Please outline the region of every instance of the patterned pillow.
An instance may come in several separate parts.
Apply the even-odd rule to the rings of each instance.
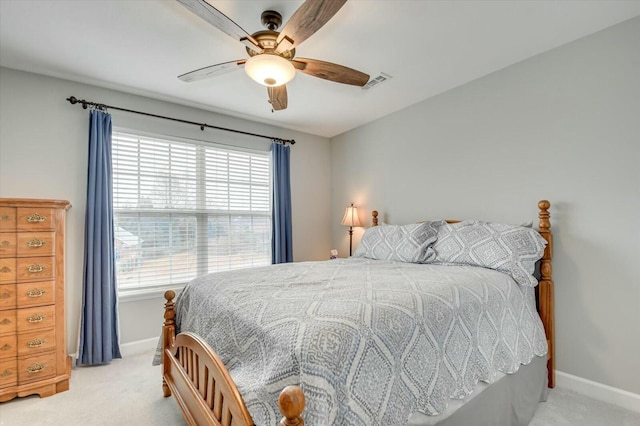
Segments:
[[[445,222],[437,221],[406,225],[388,225],[369,228],[364,234],[355,252],[353,257],[363,257],[378,260],[391,260],[412,263],[423,263],[433,257],[434,253],[431,247],[437,237],[437,230]]]
[[[534,287],[539,283],[533,275],[536,262],[542,257],[547,242],[535,229],[518,226],[478,221],[465,221],[453,224],[443,224],[438,230],[438,238],[433,247],[436,256],[430,262],[463,264],[479,266],[504,272],[512,276],[516,282],[524,286]]]

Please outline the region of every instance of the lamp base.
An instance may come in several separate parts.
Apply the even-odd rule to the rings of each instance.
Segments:
[[[349,251],[349,255],[351,258],[352,254],[352,240],[353,230],[351,226],[350,225],[349,232],[350,244]]]

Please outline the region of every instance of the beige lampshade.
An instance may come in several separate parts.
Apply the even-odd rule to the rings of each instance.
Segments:
[[[346,208],[344,216],[342,220],[341,225],[356,227],[362,226],[357,213],[357,208],[352,204]]]

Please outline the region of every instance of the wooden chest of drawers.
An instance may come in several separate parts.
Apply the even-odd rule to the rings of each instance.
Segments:
[[[64,308],[64,284],[65,214],[70,205],[67,201],[18,199],[0,199],[0,403],[16,397],[38,394],[43,398],[68,389],[72,361],[66,352],[66,342]]]

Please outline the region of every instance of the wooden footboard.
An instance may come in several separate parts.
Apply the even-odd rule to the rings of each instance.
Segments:
[[[165,398],[173,394],[189,425],[242,426],[250,426],[254,424],[242,398],[228,371],[218,356],[206,342],[195,334],[187,332],[175,336],[175,311],[175,292],[170,290],[165,293],[165,309],[163,331],[163,352],[162,356],[163,370],[163,391]],[[281,392],[278,403],[280,410],[284,417],[280,423],[281,426],[303,426],[304,422],[300,416],[305,407],[304,394],[298,386],[289,386]]]

